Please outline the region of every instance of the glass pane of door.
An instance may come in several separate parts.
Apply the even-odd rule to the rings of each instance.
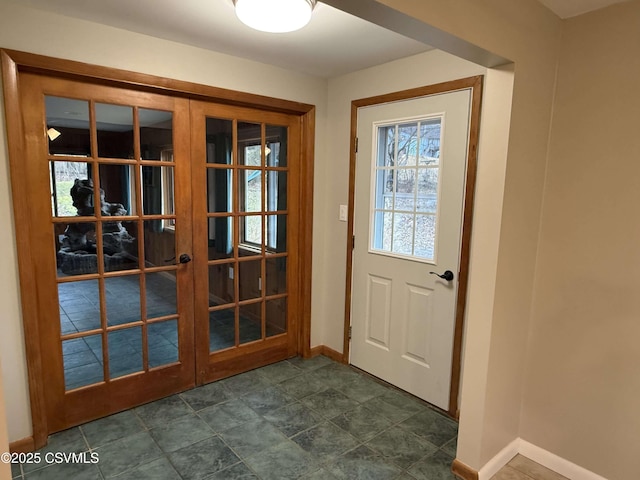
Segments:
[[[59,314],[65,385],[67,390],[112,382],[177,363],[180,357],[179,320],[181,311],[178,292],[179,264],[176,260],[176,240],[181,223],[176,217],[176,165],[174,155],[173,111],[120,104],[46,96],[45,104],[48,130],[50,190],[57,266]]]
[[[200,241],[207,247],[208,269],[206,274],[208,306],[209,353],[213,354],[235,348],[239,351],[245,346],[268,342],[270,338],[286,335],[288,331],[287,298],[289,294],[287,281],[288,185],[290,166],[288,159],[288,144],[289,126],[259,121],[250,121],[205,117],[203,142],[198,148],[206,160],[200,163],[202,171],[193,175],[206,179],[206,199],[200,212],[206,225],[207,238]]]
[[[78,157],[88,157],[92,156],[91,138],[90,134],[89,101],[58,96],[46,95],[45,100],[47,137],[49,154],[55,156]]]
[[[98,156],[104,158],[108,157],[113,158],[129,159],[134,158],[134,112],[132,106],[120,105],[101,103],[96,103],[94,109],[96,120],[97,139],[98,149]]]
[[[372,189],[371,207],[373,211],[373,225],[370,242],[372,252],[385,255],[407,257],[415,260],[433,263],[436,258],[436,237],[438,221],[441,128],[442,120],[440,116],[423,118],[409,123],[377,125],[376,151],[372,168],[375,183]]]

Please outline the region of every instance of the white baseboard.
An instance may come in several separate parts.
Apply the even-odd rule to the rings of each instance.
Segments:
[[[518,454],[520,454],[529,459],[571,480],[607,480],[606,478],[599,475],[524,440],[520,438],[516,438],[481,468],[478,473],[478,480],[489,480],[503,467]]]
[[[526,441],[519,438],[520,442],[519,453],[533,461],[542,465],[572,480],[607,480],[606,478],[599,475],[556,455]]]
[[[504,466],[519,453],[520,438],[516,438],[481,468],[478,473],[478,480],[489,480]]]

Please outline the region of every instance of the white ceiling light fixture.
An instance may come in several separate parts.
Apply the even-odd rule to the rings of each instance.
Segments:
[[[243,23],[252,28],[260,31],[272,33],[282,33],[291,32],[302,28],[310,21],[312,13],[317,0],[234,0],[236,15]]]

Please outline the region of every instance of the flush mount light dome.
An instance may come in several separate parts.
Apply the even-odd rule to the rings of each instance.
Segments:
[[[309,22],[316,0],[234,0],[237,17],[245,24],[254,29],[266,32],[275,33],[282,33],[294,31],[303,27]]]

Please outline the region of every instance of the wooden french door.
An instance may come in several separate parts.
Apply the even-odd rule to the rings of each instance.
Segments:
[[[24,73],[20,77],[20,98],[25,137],[25,178],[14,182],[14,188],[27,188],[29,201],[29,221],[36,281],[36,291],[27,292],[39,306],[38,328],[48,432],[53,432],[221,378],[297,354],[297,325],[292,310],[297,308],[296,249],[291,240],[298,228],[296,209],[287,201],[297,189],[300,121],[296,116],[219,105],[112,86]]]
[[[196,339],[198,383],[204,383],[289,357],[297,353],[297,295],[293,294],[298,288],[295,272],[299,270],[297,243],[293,239],[299,227],[297,205],[290,200],[298,190],[300,134],[300,120],[297,116],[193,101],[191,105],[191,137],[193,177],[194,257],[200,260],[195,266],[195,309],[197,321]]]

